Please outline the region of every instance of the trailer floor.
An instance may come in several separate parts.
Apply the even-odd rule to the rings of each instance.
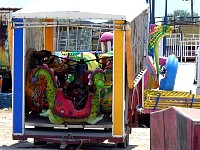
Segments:
[[[123,142],[123,137],[113,137],[112,132],[112,119],[109,115],[105,115],[103,119],[96,124],[95,125],[85,124],[53,124],[47,119],[49,118],[42,117],[35,113],[32,113],[27,116],[26,115],[25,123],[25,127],[24,134],[22,135],[13,135],[13,139],[18,140],[25,140],[29,138],[33,138],[37,141],[42,142],[40,141],[45,141],[55,143],[60,143],[65,146],[69,144],[74,144],[93,143],[102,143],[106,140],[113,142]]]
[[[104,118],[96,124],[95,125],[85,124],[66,124],[68,123],[62,124],[52,124],[49,120],[48,118],[39,116],[39,115],[35,113],[32,113],[28,115],[25,120],[25,125],[28,126],[46,127],[50,127],[65,128],[65,129],[70,128],[112,128],[112,117],[111,117],[108,115],[104,115]]]

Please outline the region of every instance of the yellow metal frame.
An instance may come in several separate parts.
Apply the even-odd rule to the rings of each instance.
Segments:
[[[44,46],[45,50],[48,50],[52,52],[53,54],[54,52],[54,27],[45,27],[45,34],[44,32],[45,36],[45,42]],[[54,20],[52,19],[45,19],[46,22],[54,22]]]
[[[128,88],[133,89],[134,87],[134,82],[135,74],[133,57],[132,44],[132,40],[131,29],[130,25],[126,25],[126,32],[125,30],[126,34],[126,56],[127,72],[127,76]]]
[[[125,128],[124,123],[125,117],[124,119],[125,103],[125,29],[124,31],[125,25],[125,21],[123,20],[118,20],[114,22],[117,26],[115,26],[114,35],[114,53],[113,57],[114,61],[113,70],[113,105],[112,103],[113,109],[113,113],[112,111],[113,117],[113,128],[112,132],[113,136],[117,137],[121,137],[125,135]],[[53,37],[54,37],[53,27],[46,27],[45,30],[45,50],[50,50],[53,54],[54,45],[54,41]],[[53,20],[49,19],[47,19],[44,21],[53,22]]]
[[[114,23],[122,26],[116,26],[117,30],[114,30],[114,55],[113,76],[114,80],[113,81],[113,113],[112,111],[113,117],[113,136],[124,136],[125,132],[124,131],[125,127],[124,126],[124,118],[125,98],[124,94],[125,94],[124,88],[125,89],[124,81],[125,81],[125,37],[125,31],[122,29],[124,29],[125,21],[124,21],[118,20],[120,21],[115,21]]]
[[[12,67],[13,67],[12,60],[13,58],[12,57],[13,53],[12,55],[13,51],[13,34],[12,23],[10,22],[8,22],[8,36],[9,48],[10,60],[10,64],[11,70],[13,70]]]
[[[154,90],[156,89],[149,90],[149,89],[144,91],[145,98],[144,103],[144,109],[155,109],[155,105],[157,110],[160,110],[174,106],[179,107],[183,107],[188,108],[192,107],[193,108],[200,108],[200,95],[197,95],[189,92],[179,91],[170,91]],[[157,99],[159,96],[159,100],[157,104]]]

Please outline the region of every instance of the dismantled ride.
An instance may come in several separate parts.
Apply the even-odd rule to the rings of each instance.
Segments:
[[[75,53],[70,51],[66,57],[60,57],[51,55],[49,51],[43,50],[41,51],[33,51],[33,59],[36,58],[35,63],[39,65],[35,68],[28,70],[26,83],[27,87],[26,93],[27,101],[27,109],[28,114],[31,111],[40,113],[40,116],[48,117],[51,123],[59,124],[64,123],[84,123],[95,124],[99,121],[103,119],[103,114],[100,110],[111,114],[112,107],[112,55],[105,57],[98,58],[91,60],[85,60],[81,57],[80,60],[73,59],[79,56],[72,55],[72,59],[69,55]],[[97,68],[93,70],[88,70],[90,64],[85,63],[91,61],[99,61],[98,64],[99,64]]]
[[[132,126],[137,125],[137,108],[142,107],[144,90],[143,86],[146,69],[146,57],[148,50],[148,8],[146,5],[139,10],[131,9],[130,16],[122,15],[114,15],[114,11],[103,14],[96,12],[96,6],[87,8],[81,7],[80,12],[74,11],[73,5],[67,4],[69,11],[59,11],[59,13],[54,11],[48,12],[43,8],[37,14],[36,10],[30,12],[31,8],[38,8],[41,4],[24,9],[12,14],[12,24],[14,34],[13,55],[14,59],[13,75],[14,79],[13,84],[13,139],[19,139],[34,138],[35,143],[42,141],[60,143],[62,148],[70,144],[74,144],[94,142],[103,142],[106,140],[116,143],[118,147],[127,147],[129,143],[129,136]],[[91,9],[95,10],[93,13],[87,12]],[[111,11],[120,9],[114,7]],[[97,19],[101,20],[97,24]],[[79,3],[86,3],[81,1]]]

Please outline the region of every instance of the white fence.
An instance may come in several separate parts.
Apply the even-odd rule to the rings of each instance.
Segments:
[[[166,56],[168,56],[172,54],[173,54],[179,58],[183,57],[182,56],[181,45],[181,34],[179,33],[177,34],[171,34],[166,37]]]
[[[168,56],[172,54],[176,55],[180,60],[181,62],[183,61],[185,62],[190,59],[195,60],[197,49],[198,48],[200,43],[199,42],[199,34],[195,34],[187,35],[185,36],[180,33],[175,33],[168,35],[166,38],[166,56]]]

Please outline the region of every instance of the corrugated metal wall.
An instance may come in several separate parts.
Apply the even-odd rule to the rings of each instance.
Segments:
[[[140,72],[142,70],[145,68],[146,68],[146,58],[148,47],[148,34],[149,30],[148,23],[148,15],[147,10],[144,11],[138,16],[133,20],[132,20],[130,24],[132,31],[132,43],[133,61],[134,64],[133,64],[135,72],[136,77]]]

